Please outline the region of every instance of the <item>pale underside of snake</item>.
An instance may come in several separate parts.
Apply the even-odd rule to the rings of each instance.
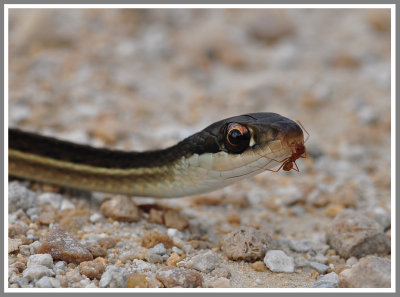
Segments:
[[[207,192],[221,188],[247,177],[278,167],[288,170],[297,168],[295,160],[305,156],[304,137],[301,127],[294,121],[275,113],[253,113],[229,118],[216,122],[199,132],[166,149],[138,152],[103,149],[77,144],[14,129],[9,129],[9,175],[27,179],[80,189],[112,193],[163,198],[188,196]]]

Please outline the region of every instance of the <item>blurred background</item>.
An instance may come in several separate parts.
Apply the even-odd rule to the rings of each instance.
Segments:
[[[274,174],[268,173],[255,181],[270,188],[270,196],[277,192],[279,200],[287,194],[293,206],[293,199],[303,199],[307,205],[332,207],[326,213],[333,216],[343,208],[354,207],[370,210],[379,207],[390,213],[390,10],[370,9],[192,9],[11,9],[9,17],[9,125],[83,143],[127,149],[143,150],[166,147],[222,118],[252,112],[276,112],[301,122],[310,135],[306,146],[310,158],[299,160],[300,174],[281,172]],[[288,175],[295,186],[277,188],[276,184],[287,182]]]

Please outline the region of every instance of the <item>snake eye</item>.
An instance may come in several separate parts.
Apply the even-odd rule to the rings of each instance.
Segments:
[[[244,126],[236,123],[232,123],[227,126],[226,130],[225,145],[228,150],[234,153],[239,153],[245,150],[249,145],[250,140],[251,136],[249,130]]]

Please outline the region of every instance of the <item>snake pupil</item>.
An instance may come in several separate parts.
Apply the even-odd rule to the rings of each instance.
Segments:
[[[230,151],[234,153],[239,153],[243,151],[249,146],[250,138],[250,134],[248,130],[245,126],[237,124],[232,124],[227,127],[227,133],[225,143],[226,148]]]

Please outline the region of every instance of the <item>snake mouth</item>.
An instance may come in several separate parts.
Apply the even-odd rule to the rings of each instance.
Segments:
[[[282,143],[287,145],[290,149],[292,153],[296,153],[296,146],[300,145],[304,147],[304,135],[302,129],[298,130],[297,127],[294,127],[290,130],[288,130],[283,133],[280,139],[281,139]]]
[[[287,118],[281,116],[276,118],[270,116],[257,120],[259,121],[247,124],[252,133],[252,139],[250,142],[250,147],[246,150],[251,150],[258,147],[269,146],[271,142],[279,141],[282,147],[289,147],[293,153],[295,148],[294,148],[296,144],[304,145],[304,136],[302,128],[294,121]]]

